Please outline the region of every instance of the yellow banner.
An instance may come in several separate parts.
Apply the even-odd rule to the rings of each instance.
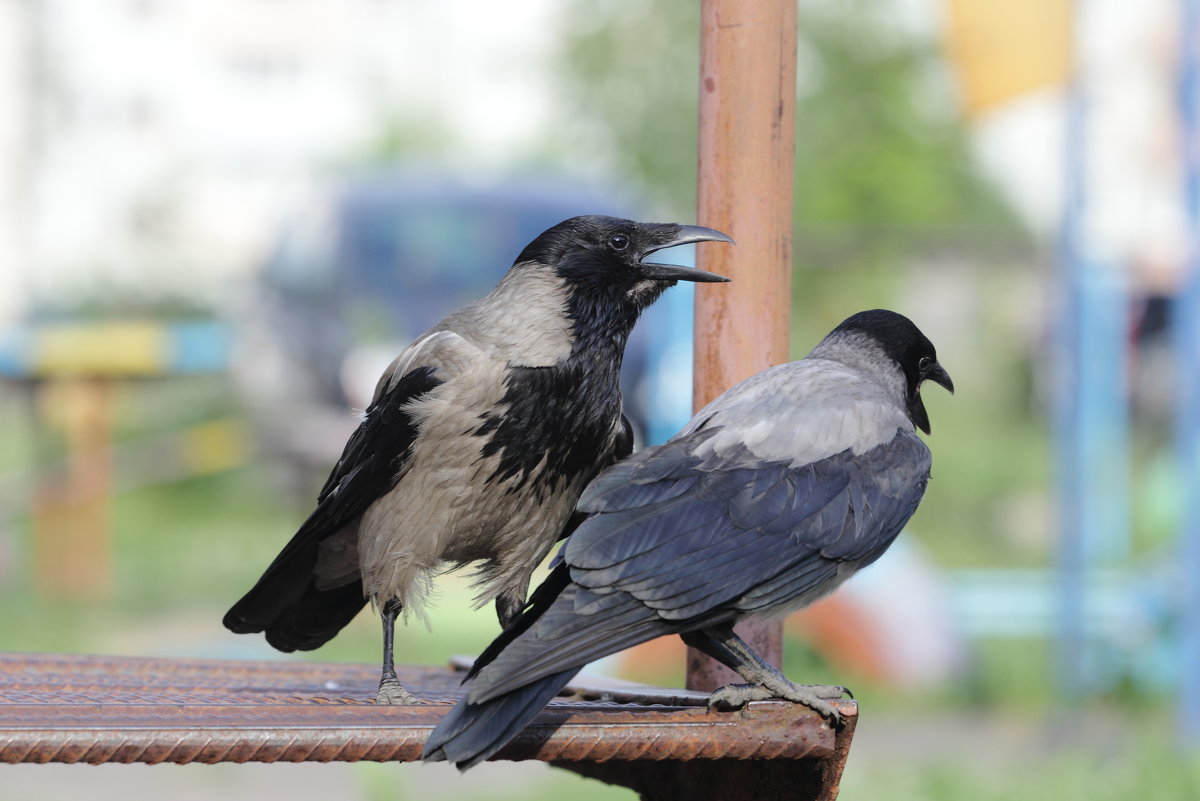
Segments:
[[[1073,9],[1073,0],[947,0],[946,48],[948,57],[958,76],[966,114],[975,116],[998,104],[1031,90],[1067,83],[1071,74]]]
[[[167,329],[158,323],[133,321],[68,324],[49,326],[39,331],[34,343],[33,373],[44,376],[65,375],[129,376],[162,374],[165,370],[169,353],[169,339]]]

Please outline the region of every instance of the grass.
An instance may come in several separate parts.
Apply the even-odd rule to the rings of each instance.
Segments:
[[[964,754],[961,741],[937,757],[903,763],[883,758],[865,766],[853,751],[840,796],[845,801],[886,798],[892,801],[927,801],[931,799],[971,799],[975,801],[1119,801],[1148,797],[1158,801],[1183,801],[1200,797],[1200,753],[1177,750],[1158,716],[1122,724],[1120,735],[1097,743],[1095,736],[1083,745],[1077,739],[1055,742],[1047,734],[1001,751],[982,748]]]

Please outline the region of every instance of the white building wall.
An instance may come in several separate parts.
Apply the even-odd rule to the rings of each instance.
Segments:
[[[26,170],[29,141],[28,87],[31,77],[28,73],[27,6],[22,0],[0,0],[0,327],[7,325],[18,313],[24,293],[24,278],[27,253],[25,233],[28,223],[26,192],[28,178]]]
[[[427,118],[451,133],[457,164],[475,166],[503,163],[539,137],[550,116],[544,71],[554,13],[549,0],[517,4],[379,0],[0,0],[0,15],[36,7],[43,33],[39,47],[22,51],[42,53],[35,99],[37,141],[10,146],[9,108],[0,109],[0,203],[27,207],[28,255],[21,282],[42,298],[96,285],[178,289],[246,270],[280,219],[319,180],[362,153],[387,115]],[[29,65],[14,64],[7,38],[21,29],[0,19],[0,84],[25,81]],[[0,259],[9,251],[13,216],[0,205]]]

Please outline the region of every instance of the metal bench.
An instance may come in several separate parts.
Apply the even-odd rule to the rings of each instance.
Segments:
[[[204,660],[60,655],[4,654],[0,656],[0,763],[173,763],[341,761],[416,761],[427,736],[453,702],[463,668],[401,667],[401,680],[426,702],[413,706],[384,707],[374,704],[378,667],[368,665],[287,661]],[[834,730],[812,711],[784,702],[755,702],[739,712],[711,712],[704,706],[705,693],[650,687],[583,675],[495,759],[545,761],[587,776],[636,789],[644,798],[743,799],[834,799],[853,733],[857,710],[853,701],[840,702],[844,725]]]

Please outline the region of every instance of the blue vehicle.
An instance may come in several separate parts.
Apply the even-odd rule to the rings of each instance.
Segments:
[[[616,197],[569,182],[534,179],[475,185],[446,175],[395,173],[348,181],[286,227],[261,271],[254,314],[258,338],[284,365],[289,404],[320,408],[345,418],[346,433],[355,423],[346,408],[365,408],[378,375],[401,349],[448,312],[489,292],[525,245],[549,226],[577,214],[597,213],[636,218],[643,216]],[[692,286],[673,287],[638,323],[627,349],[622,376],[627,411],[642,442],[663,441],[690,418]],[[680,248],[657,257],[690,265],[691,249]],[[339,448],[345,437],[331,430],[327,450]],[[328,461],[333,455],[312,453],[313,462]]]

